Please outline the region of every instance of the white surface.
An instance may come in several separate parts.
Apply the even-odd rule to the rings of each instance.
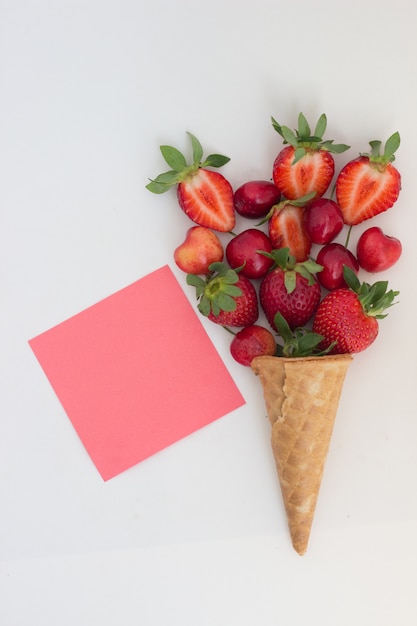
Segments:
[[[413,274],[417,199],[415,168],[417,81],[415,72],[417,7],[414,1],[288,1],[107,0],[0,0],[1,343],[0,522],[0,623],[4,626],[100,625],[187,626],[297,626],[305,622],[325,626],[416,626],[415,561],[417,554],[417,436],[415,315],[417,296]],[[207,151],[225,152],[232,160],[223,170],[235,187],[249,178],[270,178],[271,162],[282,144],[270,124],[270,115],[293,127],[300,109],[313,121],[324,111],[329,119],[328,137],[352,144],[351,156],[367,149],[367,141],[399,131],[403,141],[395,161],[403,176],[403,190],[396,207],[374,222],[403,240],[403,260],[385,276],[401,294],[401,302],[383,322],[377,344],[354,360],[346,381],[307,555],[301,558],[291,548],[269,447],[269,432],[260,388],[250,372],[232,362],[223,330],[208,324],[207,330],[247,400],[247,405],[109,482],[103,483],[83,448],[27,344],[27,340],[167,262],[173,267],[172,254],[190,223],[176,206],[173,194],[157,197],[144,190],[147,179],[164,169],[158,147],[163,142],[189,150],[185,130],[195,133]]]

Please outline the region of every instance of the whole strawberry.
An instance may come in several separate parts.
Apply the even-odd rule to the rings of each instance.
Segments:
[[[283,316],[291,329],[303,326],[311,319],[319,303],[321,292],[315,273],[323,268],[313,261],[296,262],[295,258],[290,254],[288,248],[282,248],[274,251],[270,254],[274,258],[275,266],[262,280],[259,291],[259,297],[261,306],[269,323],[274,330],[278,331],[275,322],[275,317],[278,312]]]
[[[242,327],[254,324],[259,314],[257,294],[254,286],[249,279],[229,267],[225,263],[217,262],[209,266],[210,274],[205,278],[189,273],[186,280],[187,284],[196,287],[197,307],[202,314],[212,321],[223,326]]]
[[[400,137],[397,131],[386,142],[383,153],[381,154],[381,141],[370,141],[371,150],[370,154],[363,154],[346,164],[339,174],[336,181],[336,195],[338,203],[343,214],[345,224],[352,225],[358,224],[388,209],[397,201],[401,188],[401,177],[399,172],[392,164],[395,158],[394,154],[400,145]]]
[[[323,136],[327,126],[327,119],[325,115],[321,114],[313,133],[304,115],[300,113],[298,119],[298,128],[295,132],[286,126],[282,126],[272,117],[272,125],[284,140],[284,144],[290,144],[281,150],[273,163],[273,181],[278,188],[285,197],[292,200],[297,199],[309,193],[314,192],[316,197],[321,197],[327,190],[333,177],[335,169],[334,159],[331,153],[342,153],[350,148],[344,144],[334,144],[332,140],[323,140]]]
[[[330,354],[357,353],[367,349],[375,340],[379,331],[379,319],[386,317],[385,310],[394,304],[394,300],[399,292],[393,291],[387,291],[388,283],[382,280],[371,285],[365,282],[361,284],[355,273],[349,268],[345,266],[344,273],[345,282],[349,287],[336,289],[327,294],[318,307],[313,322],[313,331],[321,335],[323,339],[320,345],[324,349],[333,344]]]
[[[207,167],[220,167],[231,159],[222,155],[212,154],[203,161],[203,149],[197,138],[188,132],[191,139],[193,154],[193,163],[188,165],[182,153],[174,147],[164,145],[159,147],[166,162],[172,169],[159,175],[146,186],[149,191],[159,194],[166,192],[172,185],[177,185],[177,196],[180,207],[194,223],[222,232],[227,232],[232,230],[235,224],[235,214],[233,190],[230,184],[224,176],[218,172],[207,169]]]

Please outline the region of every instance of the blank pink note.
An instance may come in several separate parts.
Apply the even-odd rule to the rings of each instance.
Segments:
[[[203,327],[196,311],[190,304],[169,267],[164,266],[29,341],[31,347],[70,420],[103,479],[107,480],[244,404],[243,398]]]

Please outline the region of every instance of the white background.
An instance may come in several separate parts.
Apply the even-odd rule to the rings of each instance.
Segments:
[[[326,626],[415,626],[417,619],[415,580],[417,549],[417,437],[415,312],[417,304],[415,282],[417,99],[417,5],[414,0],[380,1],[188,0],[0,0],[0,164],[1,242],[0,623],[4,626],[134,626],[297,626],[304,623]],[[166,169],[158,148],[163,142],[188,151],[187,130],[195,133],[208,153],[226,153],[232,160],[222,170],[235,188],[247,179],[270,178],[272,161],[283,144],[270,123],[270,115],[294,129],[300,110],[313,122],[325,111],[329,121],[326,137],[352,145],[349,158],[367,150],[369,139],[385,139],[397,129],[403,139],[395,161],[402,174],[403,190],[395,207],[372,222],[403,241],[402,261],[383,276],[401,293],[400,302],[383,322],[376,344],[354,359],[346,380],[307,554],[301,558],[291,548],[269,444],[269,429],[258,379],[232,361],[224,330],[201,320],[246,399],[245,406],[105,484],[79,441],[26,341],[168,262],[193,303],[195,298],[171,258],[190,223],[176,204],[174,192],[155,197],[144,188],[148,178]],[[361,229],[352,234],[352,247]]]

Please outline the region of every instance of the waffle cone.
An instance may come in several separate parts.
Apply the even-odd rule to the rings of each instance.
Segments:
[[[263,389],[266,408],[271,425],[271,442],[287,517],[293,547],[301,555],[305,553],[308,543],[323,472],[345,375],[352,358],[349,354],[316,357],[290,358],[268,356],[256,357],[251,364],[253,371],[259,376]]]

